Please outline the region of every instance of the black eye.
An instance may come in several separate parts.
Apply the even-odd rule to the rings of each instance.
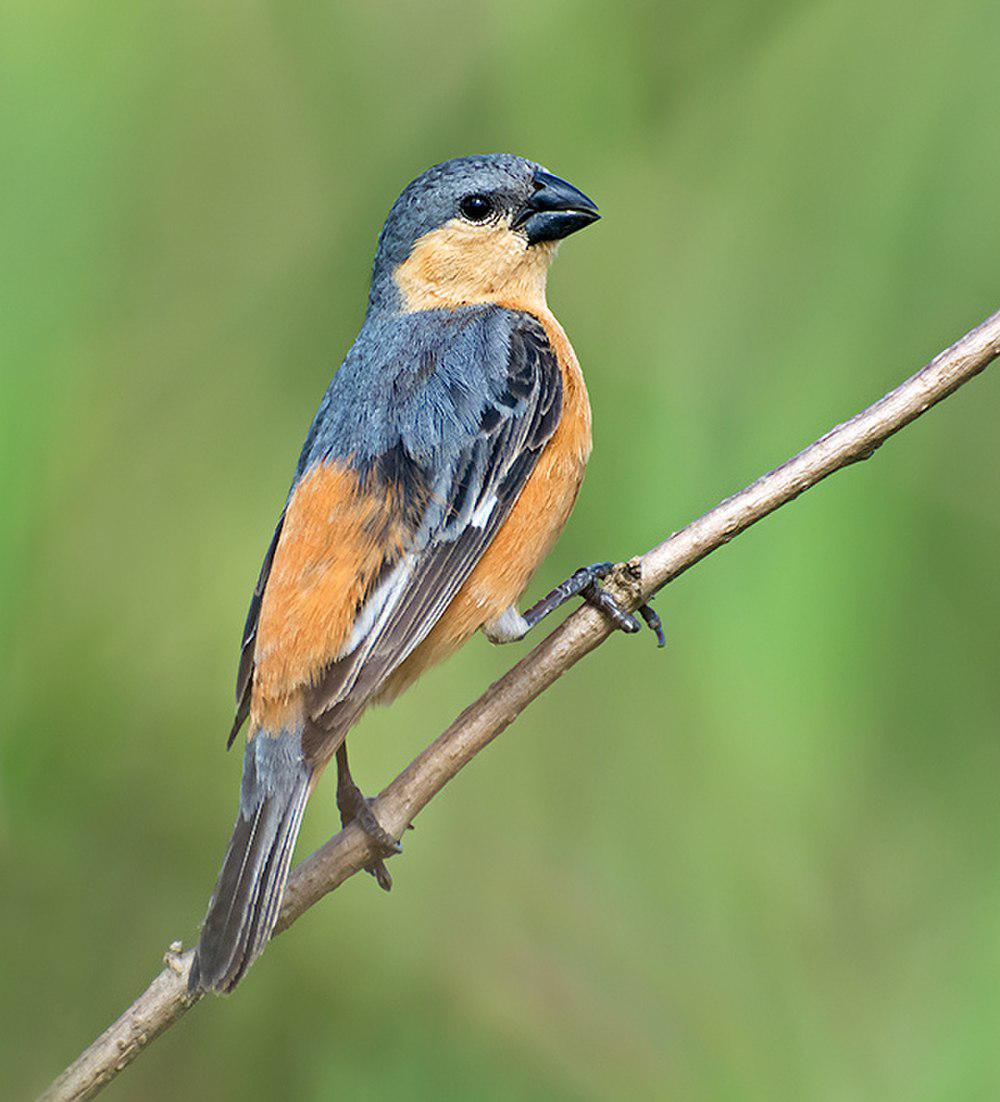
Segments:
[[[473,222],[481,222],[487,219],[493,213],[494,207],[492,200],[485,195],[475,194],[464,197],[459,204],[459,209],[464,217]]]

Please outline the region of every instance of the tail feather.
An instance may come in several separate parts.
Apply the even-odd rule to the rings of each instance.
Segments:
[[[250,965],[263,952],[277,920],[294,847],[311,786],[312,770],[302,757],[299,738],[284,732],[276,738],[260,731],[247,743],[239,814],[205,920],[189,980],[189,991],[231,992]]]

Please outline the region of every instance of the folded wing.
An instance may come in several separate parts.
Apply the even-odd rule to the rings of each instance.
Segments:
[[[441,341],[441,353],[421,349],[417,367],[404,373],[384,409],[383,448],[358,464],[359,484],[367,495],[382,493],[402,504],[410,517],[404,542],[393,541],[375,574],[370,567],[362,600],[355,585],[339,587],[354,603],[350,632],[320,669],[302,671],[308,709],[316,735],[345,729],[381,685],[427,635],[471,573],[512,508],[558,424],[563,404],[559,365],[540,324],[530,316],[489,309],[467,319],[464,341]],[[281,569],[280,521],[254,594],[245,632],[239,679],[236,730],[248,711],[252,692],[260,607],[272,571]],[[475,325],[489,326],[493,340],[480,339]],[[496,340],[497,314],[503,314],[503,340]],[[501,362],[472,362],[471,357],[485,358]]]

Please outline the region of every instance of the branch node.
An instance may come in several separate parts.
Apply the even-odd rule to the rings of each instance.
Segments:
[[[630,611],[634,610],[642,601],[642,564],[641,557],[635,557],[625,562],[618,564],[605,580],[603,584],[614,596],[622,606]]]
[[[183,945],[181,940],[176,940],[172,942],[163,956],[163,963],[178,976],[186,974],[186,964],[181,955],[183,951]]]

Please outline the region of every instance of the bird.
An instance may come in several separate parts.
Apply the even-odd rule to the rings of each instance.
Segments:
[[[393,204],[378,240],[363,326],[319,404],[250,601],[237,673],[237,709],[228,745],[248,722],[238,815],[201,931],[189,978],[190,992],[230,993],[266,945],[277,920],[305,805],[329,761],[337,761],[336,801],[343,825],[356,821],[374,842],[379,857],[367,867],[383,889],[393,886],[383,859],[400,851],[400,842],[384,830],[350,773],[345,736],[370,704],[391,702],[427,668],[447,657],[480,630],[497,645],[520,640],[545,616],[577,594],[603,610],[617,628],[633,634],[642,627],[599,583],[613,568],[609,561],[582,568],[522,614],[518,602],[570,516],[591,450],[591,408],[575,351],[546,302],[547,271],[561,240],[599,220],[598,207],[583,192],[531,160],[507,153],[455,158],[429,168],[408,185]],[[637,610],[663,643],[661,621],[647,605]]]

